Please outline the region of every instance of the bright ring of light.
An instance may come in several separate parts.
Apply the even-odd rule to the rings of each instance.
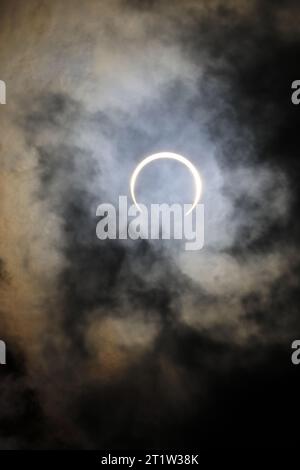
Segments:
[[[147,165],[153,161],[160,159],[172,159],[180,162],[186,166],[189,169],[193,176],[195,185],[195,194],[194,201],[191,207],[186,214],[187,215],[192,212],[195,207],[199,201],[201,196],[202,190],[202,182],[199,174],[197,170],[193,164],[186,158],[178,154],[169,152],[161,152],[149,156],[140,162],[134,171],[131,177],[130,184],[130,189],[132,198],[135,204],[139,211],[142,211],[136,199],[135,194],[135,187],[137,178],[142,169]]]

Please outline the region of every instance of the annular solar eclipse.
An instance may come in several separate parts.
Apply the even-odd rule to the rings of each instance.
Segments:
[[[135,204],[139,211],[141,211],[141,208],[137,201],[135,194],[135,188],[138,177],[143,168],[153,161],[161,159],[172,159],[177,161],[181,163],[187,167],[190,171],[194,179],[195,191],[194,199],[191,208],[187,211],[186,215],[190,214],[196,206],[199,201],[201,197],[202,191],[202,181],[199,173],[195,166],[185,157],[179,154],[174,153],[170,152],[161,152],[159,153],[153,154],[145,158],[138,164],[133,173],[131,177],[130,184],[130,188],[131,196]]]

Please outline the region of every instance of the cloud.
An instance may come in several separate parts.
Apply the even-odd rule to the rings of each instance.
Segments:
[[[273,352],[282,361],[284,346],[298,326],[296,317],[298,257],[297,252],[297,230],[294,226],[293,148],[282,145],[285,118],[290,114],[280,110],[285,97],[274,98],[280,86],[270,82],[274,74],[282,86],[286,81],[277,64],[286,56],[286,42],[295,40],[283,25],[291,10],[271,7],[275,15],[260,17],[264,9],[259,2],[120,2],[52,2],[47,5],[33,0],[29,2],[4,2],[0,38],[5,45],[0,56],[10,95],[3,114],[1,158],[2,227],[0,231],[3,280],[2,284],[1,335],[10,340],[12,359],[17,365],[15,372],[4,379],[2,401],[9,404],[0,417],[4,425],[3,447],[30,448],[160,447],[196,443],[196,436],[214,436],[213,409],[223,395],[236,423],[230,435],[237,437],[239,417],[229,396],[246,398],[245,390],[239,390],[238,381],[244,379],[246,362],[256,394],[260,370],[270,365]],[[130,174],[142,156],[164,149],[187,155],[200,170],[204,180],[206,247],[197,254],[184,252],[175,244],[110,240],[103,243],[96,238],[96,206],[102,202],[116,203],[120,194],[127,195]],[[140,195],[149,203],[153,196],[172,201],[190,185],[189,175],[176,165],[144,172]],[[226,428],[227,412],[217,406],[217,415]],[[271,366],[269,371],[276,382],[280,374]],[[232,388],[226,383],[225,376],[232,380]],[[19,433],[9,424],[17,422]]]

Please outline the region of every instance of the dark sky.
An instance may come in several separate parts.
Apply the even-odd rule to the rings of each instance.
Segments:
[[[0,366],[0,449],[66,448],[71,449],[162,448],[220,446],[286,446],[297,442],[298,400],[300,389],[300,368],[291,363],[291,342],[300,337],[299,292],[299,170],[298,143],[300,109],[291,102],[291,83],[300,77],[299,2],[266,0],[82,1],[2,0],[0,10],[0,77],[7,85],[7,105],[1,105],[0,184],[0,234],[1,282],[0,337],[7,345],[7,366]],[[129,195],[129,178],[137,163],[145,156],[166,149],[189,157],[201,172],[204,185],[205,247],[196,254],[182,250],[173,242],[101,240],[96,239],[96,207],[103,202],[116,203],[120,194]],[[171,200],[189,185],[180,167],[170,165],[162,185],[155,186],[155,174],[144,172],[144,196],[148,202],[153,194]]]

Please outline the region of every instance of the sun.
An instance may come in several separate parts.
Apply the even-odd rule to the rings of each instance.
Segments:
[[[195,166],[191,162],[191,161],[181,155],[175,153],[169,152],[160,152],[149,156],[142,160],[135,169],[131,177],[130,182],[130,190],[133,201],[139,211],[142,211],[136,199],[135,194],[135,187],[137,179],[142,169],[147,165],[152,162],[156,160],[163,159],[172,159],[177,161],[181,163],[187,167],[190,171],[193,177],[195,186],[195,193],[194,200],[192,206],[185,215],[191,213],[198,203],[201,197],[202,191],[202,181],[199,173]]]

